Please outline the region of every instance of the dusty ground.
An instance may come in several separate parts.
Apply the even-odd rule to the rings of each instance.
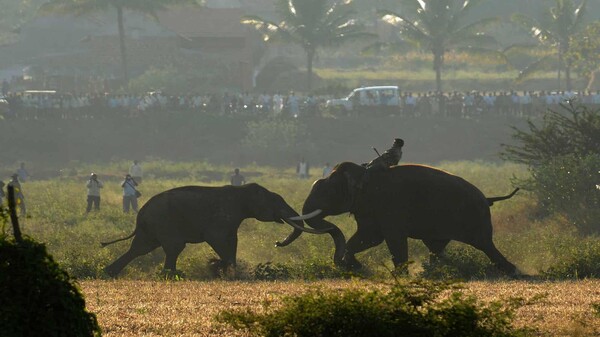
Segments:
[[[214,322],[213,317],[223,309],[244,308],[260,309],[265,300],[276,301],[283,295],[290,295],[318,287],[331,290],[355,287],[381,287],[366,281],[334,281],[314,282],[233,282],[229,281],[197,282],[107,281],[83,281],[80,285],[86,299],[88,310],[97,314],[104,336],[248,336],[244,333]],[[521,281],[499,282],[468,282],[463,291],[467,294],[473,294],[483,301],[490,301],[515,297],[528,299],[537,298],[536,304],[525,306],[516,313],[516,325],[537,328],[540,336],[600,336],[600,318],[594,316],[591,303],[600,303],[600,280],[571,282],[527,282]]]

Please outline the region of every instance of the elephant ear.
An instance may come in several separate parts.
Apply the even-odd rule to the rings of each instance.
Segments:
[[[356,199],[358,192],[361,187],[362,179],[362,175],[359,177],[351,172],[346,171],[345,173],[344,171],[344,176],[346,180],[346,186],[348,193],[348,195],[350,198],[351,205],[353,205]]]

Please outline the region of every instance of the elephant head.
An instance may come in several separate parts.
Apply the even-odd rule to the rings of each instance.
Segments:
[[[243,188],[252,189],[252,201],[248,210],[248,215],[260,221],[267,222],[287,223],[294,228],[294,231],[302,232],[306,232],[314,234],[323,234],[328,232],[332,228],[321,228],[318,230],[304,227],[304,224],[297,213],[279,194],[272,192],[257,184],[246,184]]]
[[[345,162],[336,166],[327,178],[320,179],[315,182],[303,206],[303,215],[299,217],[293,217],[292,220],[304,220],[309,226],[318,230],[327,230],[334,240],[335,245],[334,262],[338,265],[342,265],[342,259],[344,254],[346,242],[344,235],[339,228],[334,224],[323,219],[328,216],[343,214],[352,211],[356,198],[357,192],[360,187],[364,175],[366,171],[365,167],[349,162]],[[301,235],[302,231],[295,229],[294,232],[281,242],[276,243],[279,246],[285,246],[291,243]]]

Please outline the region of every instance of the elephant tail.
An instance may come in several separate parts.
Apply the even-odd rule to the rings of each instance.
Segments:
[[[497,197],[486,198],[488,202],[489,206],[491,206],[495,203],[493,202],[509,199],[515,195],[520,189],[521,188],[516,188],[513,192],[508,195],[505,196]]]
[[[118,242],[127,240],[132,238],[136,233],[136,231],[135,231],[128,236],[127,237],[118,239],[113,241],[107,242],[101,242],[101,246],[104,247],[105,247],[111,244]]]

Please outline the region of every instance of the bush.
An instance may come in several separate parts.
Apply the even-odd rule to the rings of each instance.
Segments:
[[[483,279],[497,277],[502,275],[485,254],[469,246],[462,245],[458,247],[450,247],[446,249],[444,257],[433,262],[428,260],[422,264],[423,270],[419,276],[429,279],[444,280],[455,280],[459,279],[464,280]]]
[[[299,265],[295,265],[291,268],[291,272],[294,278],[308,280],[330,279],[341,278],[349,278],[351,274],[336,267],[329,260],[315,259],[309,259]]]
[[[420,281],[414,281],[407,284],[396,284],[390,291],[345,290],[338,292],[326,293],[317,290],[298,296],[284,298],[282,306],[275,309],[267,307],[264,313],[256,313],[249,310],[243,311],[227,310],[217,316],[218,321],[230,324],[237,329],[247,329],[255,336],[342,336],[346,337],[361,336],[514,336],[524,335],[524,331],[513,328],[511,321],[518,302],[482,304],[473,297],[467,297],[456,291],[449,296],[442,295],[449,287],[443,284]]]
[[[564,107],[567,111],[562,113],[550,111],[545,115],[542,125],[538,126],[529,120],[529,132],[516,129],[513,138],[520,144],[516,145],[504,145],[503,156],[507,159],[528,165],[532,174],[530,179],[520,181],[516,183],[534,192],[545,211],[562,213],[572,220],[582,234],[600,233],[600,194],[596,187],[600,180],[600,125],[600,113],[572,103]]]
[[[544,277],[551,279],[571,279],[594,278],[600,278],[600,240],[594,239],[589,239],[574,246],[562,247],[563,251],[562,258],[549,268],[541,273]]]
[[[580,233],[588,235],[600,232],[600,191],[596,188],[600,181],[600,155],[591,155],[583,157],[576,155],[567,155],[551,159],[533,170],[533,179],[531,186],[543,206],[547,211],[565,214],[570,221],[576,226]]]
[[[67,273],[60,269],[53,259],[46,251],[46,247],[26,238],[21,243],[16,243],[3,235],[0,239],[0,297],[2,301],[0,308],[0,330],[2,335],[7,336],[100,336],[100,329],[95,315],[86,311],[84,299],[71,278]]]
[[[265,263],[260,263],[254,268],[253,273],[255,279],[258,280],[272,281],[277,280],[286,280],[291,277],[289,268],[286,265],[277,263],[275,264],[269,262]]]

